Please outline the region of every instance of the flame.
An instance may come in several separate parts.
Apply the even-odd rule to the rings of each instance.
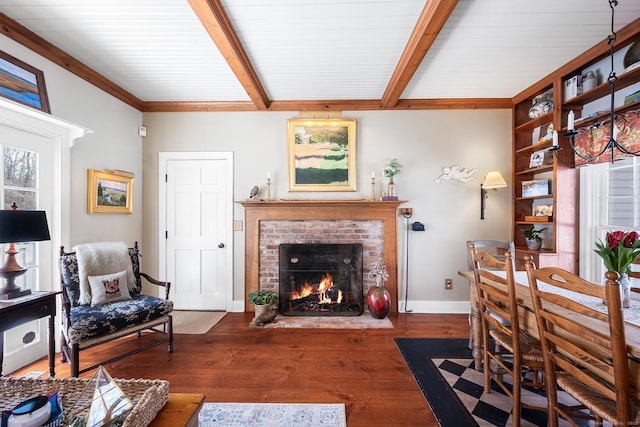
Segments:
[[[306,280],[299,291],[293,291],[290,295],[290,299],[293,300],[303,298],[313,294],[319,294],[319,303],[322,304],[341,303],[343,299],[343,295],[342,291],[338,289],[338,295],[336,299],[332,299],[330,295],[334,287],[333,278],[327,271],[323,276],[317,287],[312,286]]]

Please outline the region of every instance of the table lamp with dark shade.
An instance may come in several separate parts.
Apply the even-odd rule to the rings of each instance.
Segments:
[[[50,236],[45,211],[21,210],[0,210],[0,243],[10,243],[9,249],[6,251],[7,257],[4,263],[0,268],[0,278],[4,278],[6,282],[3,287],[0,287],[0,300],[5,300],[20,297],[32,293],[29,289],[22,290],[21,288],[15,285],[15,279],[25,273],[28,270],[18,264],[15,257],[19,251],[15,249],[14,243],[50,240]]]

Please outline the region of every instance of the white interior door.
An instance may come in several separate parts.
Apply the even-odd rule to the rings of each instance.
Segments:
[[[231,153],[193,153],[160,153],[160,165],[161,186],[160,209],[165,215],[160,221],[161,240],[165,244],[160,249],[161,254],[160,265],[166,268],[166,280],[171,282],[170,298],[177,310],[227,310],[231,308],[232,294],[232,190],[232,162]]]

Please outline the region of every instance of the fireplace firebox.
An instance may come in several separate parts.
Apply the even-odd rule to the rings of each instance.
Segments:
[[[362,265],[363,251],[363,244],[279,244],[279,312],[284,315],[293,316],[317,315],[328,316],[357,316],[363,313],[363,269]]]

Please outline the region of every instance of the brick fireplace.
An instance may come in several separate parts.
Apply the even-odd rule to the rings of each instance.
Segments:
[[[245,210],[245,302],[248,298],[248,293],[259,287],[278,291],[279,282],[278,261],[278,248],[281,243],[359,243],[363,245],[364,293],[375,283],[367,277],[368,267],[372,262],[384,261],[390,276],[385,285],[392,296],[392,311],[397,311],[397,237],[398,207],[401,201],[321,200],[276,200],[274,201],[252,201],[240,202]],[[251,310],[247,303],[246,309]]]

